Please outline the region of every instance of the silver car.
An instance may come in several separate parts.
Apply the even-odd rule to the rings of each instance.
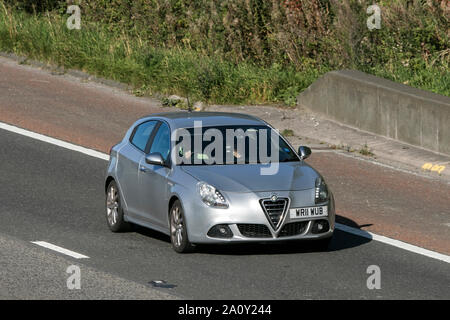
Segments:
[[[262,120],[245,114],[210,112],[175,112],[155,114],[138,120],[129,129],[121,142],[111,148],[105,183],[106,201],[106,218],[109,228],[114,232],[126,231],[133,223],[169,234],[174,251],[182,253],[192,250],[196,244],[255,242],[262,243],[291,240],[314,240],[315,248],[326,249],[333,234],[335,223],[335,212],[333,195],[321,175],[304,161],[312,152],[308,147],[300,147],[297,154],[287,141],[273,128]]]

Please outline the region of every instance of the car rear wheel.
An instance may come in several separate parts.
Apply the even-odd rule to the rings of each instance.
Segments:
[[[170,224],[170,235],[172,246],[175,251],[179,253],[184,253],[189,252],[193,250],[193,245],[189,241],[186,226],[186,222],[184,214],[183,209],[179,200],[176,200],[173,204],[170,210],[169,218]]]
[[[106,218],[108,226],[112,232],[119,232],[128,231],[130,228],[130,224],[124,221],[123,213],[123,209],[121,205],[120,197],[120,193],[116,183],[113,179],[109,184],[107,188],[106,197]]]

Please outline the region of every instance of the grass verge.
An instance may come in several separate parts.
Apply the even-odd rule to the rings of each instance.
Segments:
[[[248,61],[232,62],[219,55],[206,54],[192,49],[172,47],[166,48],[153,46],[136,32],[132,35],[115,28],[109,28],[106,23],[91,21],[83,21],[81,30],[69,30],[66,26],[67,16],[57,11],[35,14],[31,14],[9,8],[0,0],[0,50],[21,55],[67,68],[78,69],[97,76],[110,79],[131,85],[139,95],[151,95],[155,93],[189,96],[192,101],[198,100],[219,104],[256,104],[277,103],[295,106],[297,95],[319,77],[333,68],[323,64],[317,64],[311,59],[302,59],[301,68],[274,62],[266,66]],[[404,63],[369,64],[357,69],[379,76],[445,95],[450,96],[450,74],[447,68],[435,67],[418,58]],[[388,49],[396,47],[389,45],[379,47]],[[446,50],[441,54],[448,54]]]
[[[124,33],[115,32],[98,23],[84,23],[81,30],[69,30],[66,26],[66,18],[54,13],[48,13],[44,15],[33,15],[9,9],[0,3],[0,50],[69,68],[78,69],[102,77],[132,85],[140,94],[150,94],[154,93],[187,95],[191,98],[219,104],[235,104],[248,103],[252,104],[279,103],[294,105],[296,96],[300,91],[310,85],[316,78],[330,70],[324,69],[307,68],[300,72],[274,64],[266,68],[246,62],[234,63],[218,58],[212,57],[190,50],[155,48],[140,39],[133,38]]]

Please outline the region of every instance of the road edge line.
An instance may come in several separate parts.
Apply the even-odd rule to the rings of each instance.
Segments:
[[[430,250],[414,245],[398,240],[387,237],[363,230],[355,228],[345,225],[339,223],[335,223],[336,229],[355,235],[387,244],[408,251],[442,261],[450,264],[450,256],[443,254]]]
[[[64,141],[41,134],[37,133],[24,129],[8,124],[0,122],[0,129],[2,129],[25,136],[41,141],[45,142],[68,149],[75,151],[94,157],[109,161],[109,155],[92,149],[87,148]]]

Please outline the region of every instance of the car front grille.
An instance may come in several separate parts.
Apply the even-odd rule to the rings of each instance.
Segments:
[[[303,233],[306,229],[308,224],[308,221],[301,221],[303,222],[298,222],[288,223],[284,225],[280,232],[278,236],[281,237],[286,237],[299,235]]]
[[[238,228],[241,234],[246,237],[257,238],[261,238],[272,237],[272,236],[269,229],[266,225],[258,224],[237,224]]]
[[[288,200],[287,198],[280,198],[274,201],[270,199],[264,199],[260,201],[264,211],[269,221],[275,230],[279,227],[286,211],[287,210]]]

